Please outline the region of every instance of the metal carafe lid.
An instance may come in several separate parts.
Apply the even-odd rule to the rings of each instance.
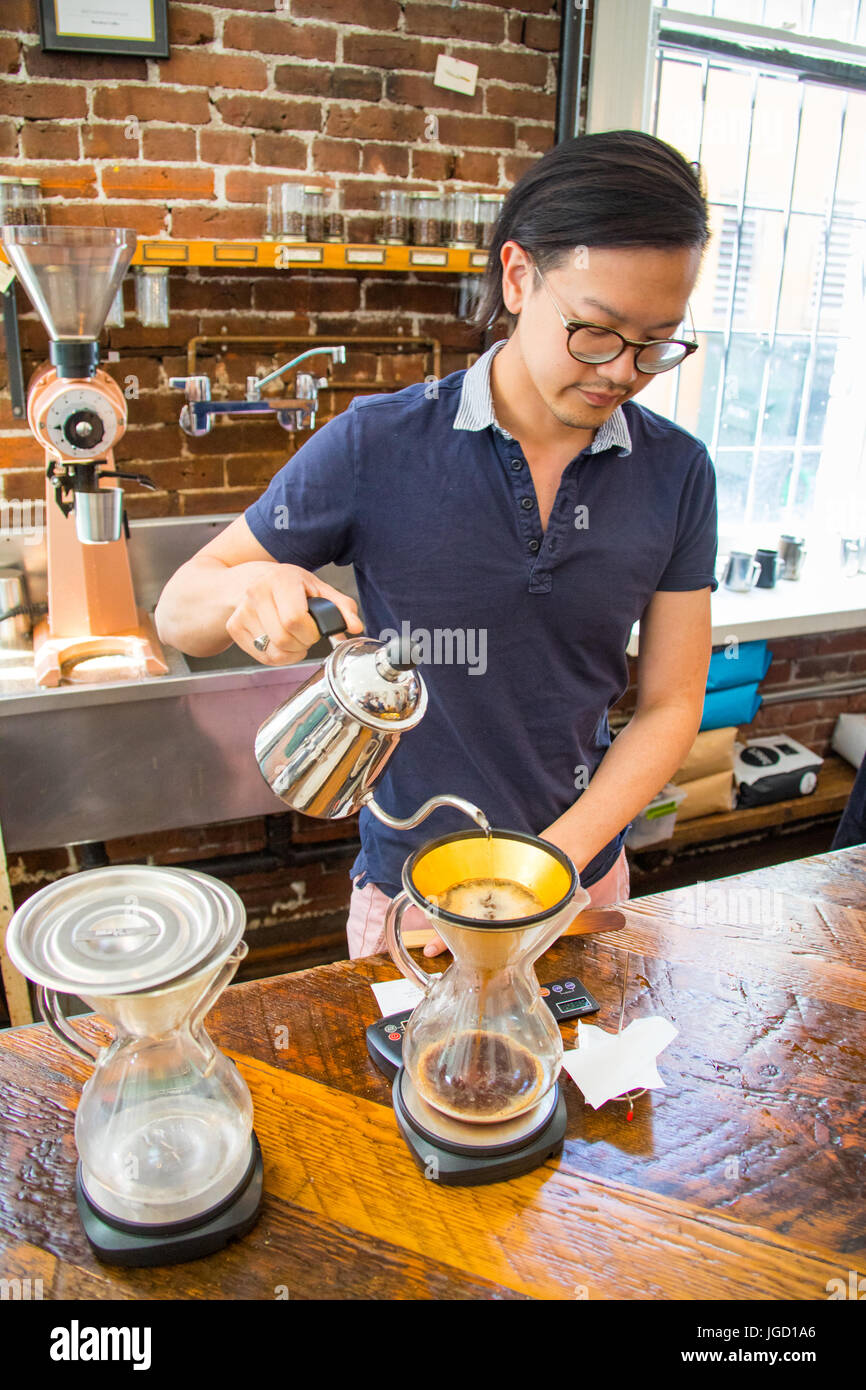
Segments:
[[[407,637],[398,636],[385,643],[364,636],[341,643],[331,655],[329,669],[331,687],[340,704],[362,724],[400,733],[417,725],[426,708],[427,694],[423,681],[414,669],[418,652]]]
[[[233,890],[209,876],[198,872],[152,866],[130,865],[104,867],[70,875],[35,892],[14,914],[7,929],[6,948],[15,967],[36,983],[71,994],[111,996],[155,989],[216,961],[231,951],[244,932],[245,912],[242,901]]]

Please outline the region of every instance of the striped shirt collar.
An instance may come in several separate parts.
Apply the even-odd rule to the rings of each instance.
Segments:
[[[493,426],[506,440],[514,438],[496,421],[490,385],[490,373],[492,358],[507,340],[500,340],[493,344],[465,373],[458,410],[452,428],[477,431]],[[614,447],[620,456],[630,454],[632,449],[631,437],[622,407],[618,406],[608,419],[597,429],[589,452],[595,454]]]

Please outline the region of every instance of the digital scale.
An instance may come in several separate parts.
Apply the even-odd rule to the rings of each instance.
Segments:
[[[456,1120],[428,1105],[420,1096],[402,1065],[402,1046],[405,1029],[413,1010],[407,1009],[380,1019],[366,1029],[367,1052],[378,1069],[393,1082],[392,1097],[398,1126],[417,1165],[428,1179],[444,1185],[476,1185],[508,1179],[530,1171],[561,1150],[565,1135],[567,1119],[565,1099],[558,1083],[531,1111],[499,1124],[485,1124]],[[556,1020],[561,1023],[599,1011],[600,1005],[577,977],[571,975],[541,986],[541,994]]]
[[[212,1208],[188,1220],[160,1226],[123,1222],[102,1210],[88,1194],[79,1160],[76,1172],[76,1201],[79,1217],[89,1242],[99,1258],[111,1264],[134,1267],[161,1266],[198,1259],[222,1249],[227,1243],[248,1233],[257,1221],[263,1194],[263,1159],[257,1135],[252,1131],[249,1165],[239,1184],[227,1197]]]

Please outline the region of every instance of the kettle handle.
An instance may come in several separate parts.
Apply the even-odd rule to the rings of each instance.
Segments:
[[[315,623],[322,637],[329,637],[346,632],[346,621],[338,607],[330,600],[320,597],[310,596],[307,603],[308,610]]]
[[[70,1022],[63,1013],[59,1000],[55,991],[40,985],[37,989],[37,1003],[43,1018],[53,1033],[65,1046],[89,1063],[93,1063],[99,1056],[102,1048],[93,1044],[80,1033]]]
[[[405,890],[391,900],[386,913],[385,924],[386,943],[393,962],[407,979],[419,985],[426,995],[436,975],[419,968],[409,955],[403,943],[400,929],[403,916],[407,908],[411,905]]]

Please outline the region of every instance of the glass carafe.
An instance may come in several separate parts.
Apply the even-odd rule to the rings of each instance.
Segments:
[[[98,1049],[64,1017],[54,991],[40,990],[42,1014],[66,1044],[94,1061],[94,1072],[84,1087],[74,1122],[84,1188],[95,1206],[119,1221],[160,1225],[188,1220],[218,1205],[238,1187],[250,1166],[253,1108],[248,1088],[234,1064],[213,1045],[202,1020],[230,981],[249,948],[241,941],[228,959],[160,989],[116,996],[82,996],[90,1007],[112,1025],[116,1035],[107,1047]]]
[[[37,997],[43,1017],[60,1041],[93,1066],[76,1111],[75,1134],[83,1193],[97,1212],[115,1224],[162,1228],[192,1222],[222,1206],[247,1184],[257,1160],[251,1096],[236,1066],[214,1046],[203,1020],[246,957],[244,904],[235,892],[212,877],[195,871],[144,865],[113,865],[69,875],[38,890],[16,910],[7,929],[6,950],[18,969],[38,985]],[[76,995],[112,1026],[113,1038],[101,1048],[65,1016],[60,1003],[64,995]]]
[[[590,901],[569,858],[556,847],[528,835],[494,830],[489,838],[481,831],[458,832],[423,846],[403,865],[403,892],[391,901],[386,918],[387,948],[400,971],[425,992],[406,1026],[402,1044],[403,1064],[420,1098],[449,1118],[490,1125],[511,1120],[536,1106],[553,1088],[561,1068],[562,1046],[559,1029],[542,997],[533,966],[537,959]],[[535,900],[520,916],[494,919],[463,916],[442,905],[456,886],[490,882],[517,886]],[[406,951],[399,931],[403,914],[410,903],[420,908],[454,954],[453,964],[442,974],[431,974],[418,967]]]

